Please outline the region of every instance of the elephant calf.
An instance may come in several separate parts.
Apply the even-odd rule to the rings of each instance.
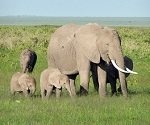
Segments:
[[[36,90],[36,80],[31,76],[27,74],[18,72],[16,73],[12,76],[10,84],[11,94],[14,95],[16,91],[17,92],[23,92],[25,95],[26,98],[30,93],[34,94]]]
[[[48,99],[50,95],[51,95],[53,90],[56,89],[56,97],[60,97],[61,93],[61,89],[64,88],[66,88],[69,92],[69,93],[72,98],[72,94],[70,86],[70,81],[68,77],[69,76],[67,76],[63,74],[57,69],[56,69],[49,67],[49,68],[44,70],[41,74],[40,79],[40,83],[41,93],[42,99],[45,98],[47,98]]]
[[[37,57],[36,53],[32,50],[30,49],[26,49],[24,50],[23,50],[20,56],[20,62],[22,70],[23,73],[27,73],[27,72],[31,73],[33,70],[36,63]]]
[[[102,66],[104,70],[106,70],[107,75],[107,79],[106,79],[107,81],[105,82],[110,83],[111,87],[111,92],[113,96],[117,91],[116,86],[117,79],[119,79],[119,75],[118,70],[114,67],[112,63],[110,63],[110,64],[106,66],[106,64],[101,64],[101,68]],[[125,56],[124,59],[125,66],[128,67],[131,71],[133,68],[133,62],[129,57]],[[97,77],[98,76],[93,77],[95,76],[92,76],[93,78],[94,87],[97,91],[99,86],[98,84]],[[118,89],[118,93],[119,92],[123,91],[121,89],[121,85]],[[128,73],[124,75],[126,76],[124,77],[128,77],[130,74]],[[127,85],[127,82],[126,83]]]
[[[119,79],[119,74],[117,69],[111,64],[106,68],[107,74],[107,83],[110,83],[111,87],[112,95],[116,93],[117,92],[116,87],[116,80]],[[125,56],[124,59],[125,66],[129,68],[131,71],[133,68],[133,62],[129,57]],[[118,89],[119,92],[121,92],[121,85]],[[129,72],[128,74],[125,74],[125,77],[128,77],[129,76]],[[126,83],[127,85],[127,82]]]

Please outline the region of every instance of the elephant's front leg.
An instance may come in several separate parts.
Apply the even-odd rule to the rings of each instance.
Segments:
[[[111,87],[111,91],[112,95],[116,95],[117,94],[116,85],[116,79],[113,77],[108,73],[107,74],[107,83],[110,83]]]
[[[60,89],[56,88],[56,98],[59,98],[61,96],[62,88]]]
[[[107,91],[106,84],[106,71],[101,68],[98,66],[97,69],[98,67],[97,72],[98,70],[98,76],[99,88],[99,92],[100,96],[104,97],[107,96],[107,92],[106,89]]]
[[[46,99],[50,99],[49,98],[51,95],[53,90],[53,86],[51,85],[52,86],[48,86],[47,89],[46,95]]]
[[[42,99],[44,99],[46,95],[46,93],[45,89],[41,88],[41,95]]]
[[[11,96],[14,96],[15,94],[14,88],[13,90],[11,87]]]
[[[80,94],[83,95],[87,95],[88,93],[89,86],[90,72],[90,62],[86,61],[88,62],[83,63],[83,65],[80,65],[79,75],[80,77]]]
[[[29,91],[28,90],[24,90],[23,92],[25,96],[25,97],[29,97]]]
[[[83,95],[87,95],[88,93],[89,86],[89,82],[90,72],[86,71],[81,71],[80,74],[80,94]]]

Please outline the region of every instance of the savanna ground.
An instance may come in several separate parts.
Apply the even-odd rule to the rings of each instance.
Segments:
[[[138,72],[138,75],[130,75],[127,79],[129,91],[129,98],[125,99],[120,93],[118,96],[112,97],[110,95],[110,84],[107,85],[108,94],[108,98],[100,98],[97,92],[94,91],[92,80],[90,82],[89,95],[85,97],[83,96],[70,99],[68,92],[65,90],[63,90],[63,94],[61,98],[57,99],[54,97],[46,101],[42,101],[40,97],[40,93],[39,80],[40,74],[47,66],[47,48],[51,35],[59,26],[0,26],[0,125],[48,125],[92,125],[150,125],[150,60],[150,27],[112,27],[118,30],[122,40],[122,46],[124,55],[128,56],[133,59],[134,65],[134,71]],[[20,64],[19,60],[20,54],[22,50],[29,47],[33,49],[37,53],[38,59],[34,70],[32,74],[36,78],[37,84],[37,89],[35,94],[36,95],[26,99],[24,96],[18,94],[14,97],[10,97],[10,81],[11,77],[15,72],[20,71]],[[77,90],[79,90],[79,77],[76,82],[77,82]],[[119,86],[119,83],[116,85]]]

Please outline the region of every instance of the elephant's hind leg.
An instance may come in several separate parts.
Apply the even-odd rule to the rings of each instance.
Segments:
[[[46,95],[47,91],[45,89],[41,89],[41,95],[42,99],[44,99]]]

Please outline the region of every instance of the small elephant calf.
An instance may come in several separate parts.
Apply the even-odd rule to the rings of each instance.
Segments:
[[[117,69],[111,64],[106,68],[107,74],[107,83],[110,83],[111,87],[112,95],[116,93],[117,92],[116,85],[117,81],[116,83],[117,79],[119,79],[119,73]],[[133,68],[133,63],[132,59],[126,56],[125,55],[124,60],[125,66],[129,68],[131,71]],[[118,93],[119,92],[123,91],[121,89],[121,84],[118,89]],[[125,74],[126,79],[130,74],[128,73],[129,74]],[[126,83],[127,85],[127,82],[125,79]]]
[[[112,95],[115,95],[117,93],[116,82],[117,84],[117,79],[119,79],[119,74],[118,70],[114,67],[112,63],[111,63],[108,65],[105,64],[105,62],[101,62],[103,63],[103,66],[102,66],[105,70],[107,74],[105,75],[107,75],[106,82],[109,83],[110,83],[111,87],[111,91]],[[124,59],[125,66],[129,68],[131,71],[133,68],[133,63],[132,59],[128,58],[130,57],[125,56]],[[96,73],[95,77],[93,74],[92,76],[93,78],[94,88],[98,91],[99,86],[98,81],[98,77]],[[121,90],[121,86],[119,86],[118,91],[119,92],[123,91]],[[128,73],[129,74],[125,74],[126,79],[130,74]],[[127,81],[125,79],[125,81],[127,85]],[[91,66],[96,66],[94,65],[93,65]],[[96,71],[95,68],[94,70]]]
[[[29,73],[27,72],[31,73],[33,70],[36,63],[37,57],[36,53],[32,50],[30,49],[26,49],[24,50],[23,50],[20,56],[20,60],[21,68],[23,73]]]
[[[14,95],[16,91],[17,92],[23,92],[25,95],[26,98],[30,93],[34,94],[36,90],[36,80],[31,76],[27,74],[18,72],[16,73],[12,76],[10,84],[11,94]]]
[[[70,81],[67,75],[62,74],[58,69],[55,69],[50,67],[46,69],[41,73],[40,79],[40,83],[41,93],[42,99],[45,98],[47,98],[48,99],[50,95],[51,95],[53,90],[56,88],[56,97],[60,97],[61,93],[61,89],[64,88],[66,88],[69,92],[69,93],[72,98],[72,94],[70,86]]]

